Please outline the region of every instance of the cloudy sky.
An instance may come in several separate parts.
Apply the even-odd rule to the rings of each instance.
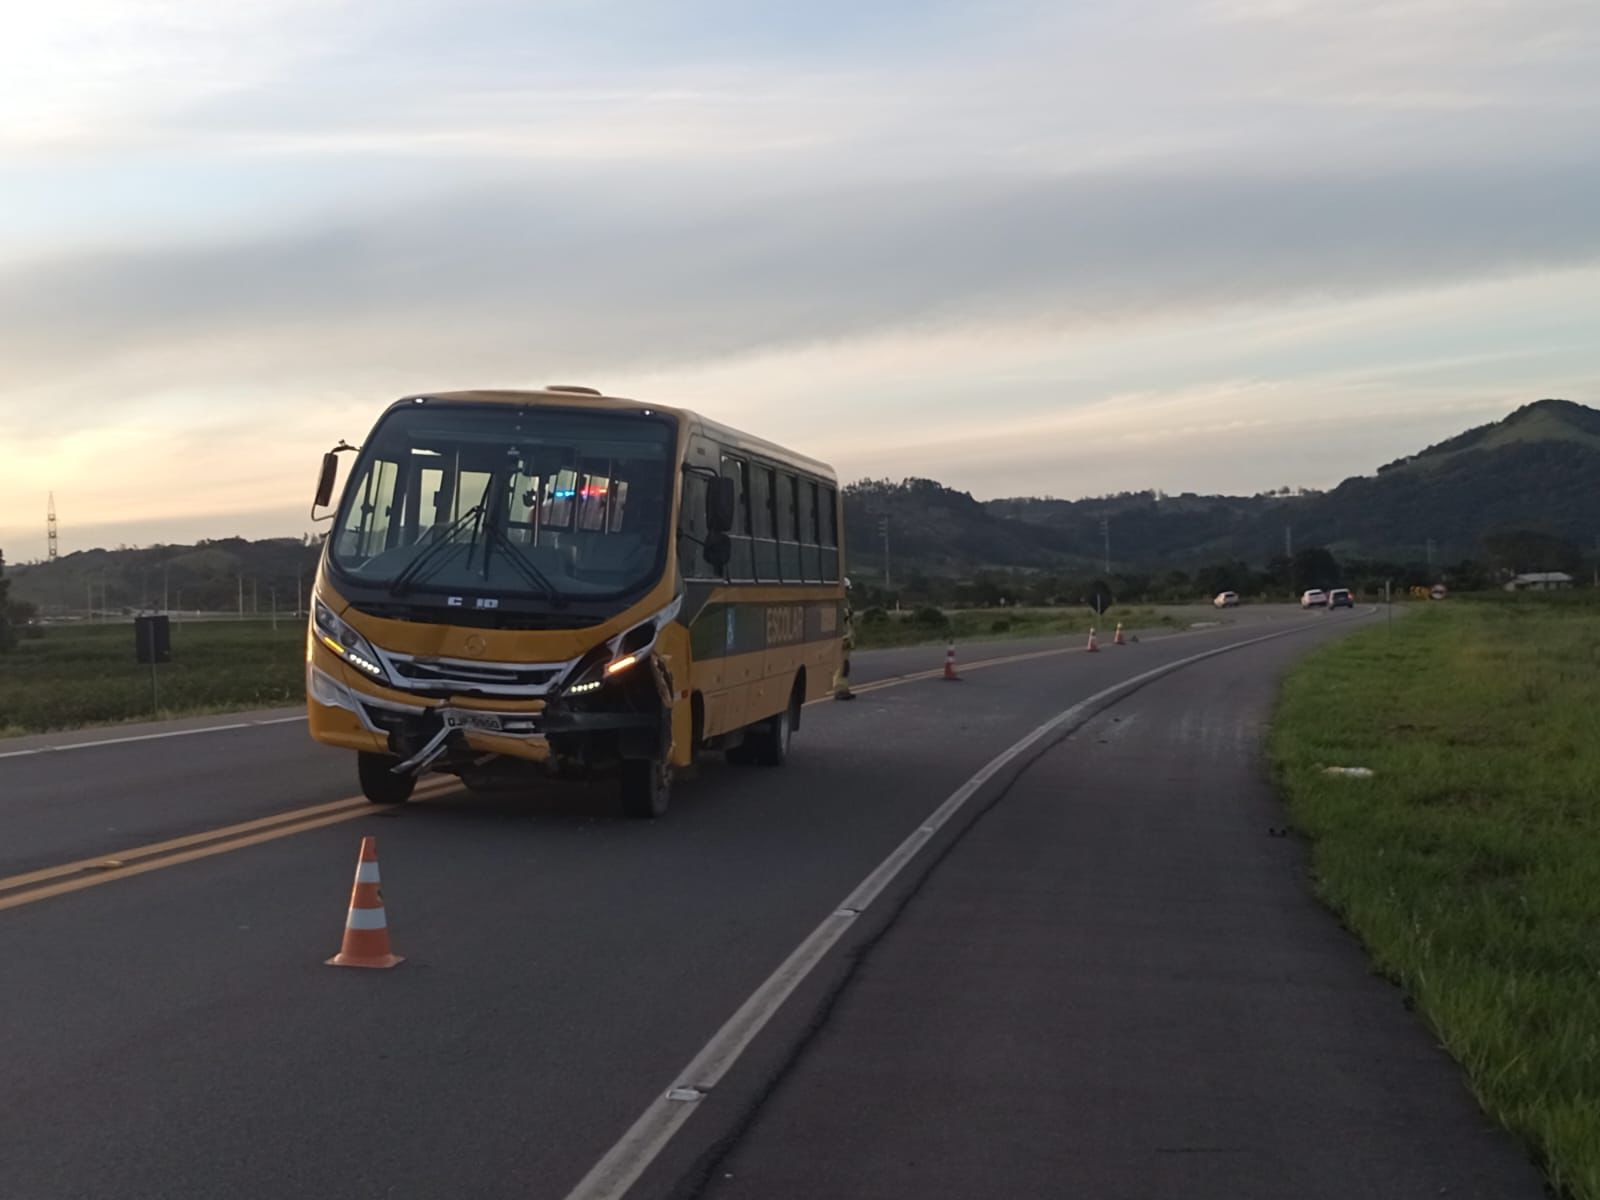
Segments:
[[[755,0],[229,0],[54,0],[9,11],[0,51],[0,544],[14,561],[42,554],[46,492],[55,490],[65,551],[96,544],[302,532],[318,454],[339,437],[359,440],[382,404],[415,390],[573,382],[690,406],[834,462],[845,477],[927,475],[984,496],[1135,489],[1255,491],[1284,484],[1326,485],[1546,395],[1600,404],[1600,8],[1590,0],[950,0],[766,3]]]

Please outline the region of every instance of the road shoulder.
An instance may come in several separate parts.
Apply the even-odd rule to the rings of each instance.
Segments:
[[[1250,1198],[1450,1195],[1498,1200],[1544,1195],[1537,1172],[1471,1100],[1456,1068],[1310,892],[1303,846],[1283,833],[1283,809],[1264,779],[1259,747],[1280,671],[1299,648],[1290,641],[1251,648],[1160,680],[1099,717],[1045,755],[966,833],[878,942],[858,959],[848,983],[731,1150],[709,1165],[705,1191],[712,1196],[1042,1196]]]

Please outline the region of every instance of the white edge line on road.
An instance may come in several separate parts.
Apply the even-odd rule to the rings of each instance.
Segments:
[[[39,754],[52,754],[82,749],[194,735],[229,730],[247,729],[260,724],[269,724],[278,722],[237,722],[233,723],[183,730],[179,730],[103,739],[0,753],[0,758]],[[304,717],[297,717],[296,720],[304,720]]]
[[[734,1013],[667,1088],[662,1090],[621,1138],[574,1187],[565,1200],[621,1200],[695,1110],[700,1099],[718,1083],[793,992],[866,909],[944,825],[985,783],[1038,743],[1076,721],[1087,720],[1105,706],[1153,680],[1212,657],[1307,630],[1311,624],[1297,624],[1292,627],[1209,650],[1148,670],[1096,693],[1049,719],[989,762],[954,792],[851,892]]]

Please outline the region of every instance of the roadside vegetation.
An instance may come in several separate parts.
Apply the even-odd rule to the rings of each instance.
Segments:
[[[1365,942],[1379,971],[1398,983],[1464,1068],[1484,1109],[1527,1142],[1561,1195],[1600,1200],[1600,602],[1570,592],[1562,597],[1439,604],[1343,640],[1312,655],[1287,681],[1272,737],[1272,753],[1296,823],[1312,840],[1314,870],[1322,897]],[[1329,766],[1371,768],[1370,779],[1327,774]]]
[[[152,703],[151,667],[136,664],[133,624],[56,625],[28,630],[0,660],[0,736],[78,727],[92,724],[294,704],[303,698],[305,621],[284,617],[275,632],[268,621],[173,623],[171,629],[172,662],[157,666],[158,705]]]

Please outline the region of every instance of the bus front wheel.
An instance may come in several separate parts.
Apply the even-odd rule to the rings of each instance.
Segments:
[[[621,765],[621,795],[623,810],[628,817],[638,819],[653,819],[664,815],[668,808],[670,797],[671,767],[666,761],[655,759],[624,759]]]
[[[372,803],[389,805],[402,803],[409,799],[415,786],[415,778],[410,775],[395,775],[391,769],[401,760],[390,756],[361,751],[358,755],[358,776],[363,794]]]

